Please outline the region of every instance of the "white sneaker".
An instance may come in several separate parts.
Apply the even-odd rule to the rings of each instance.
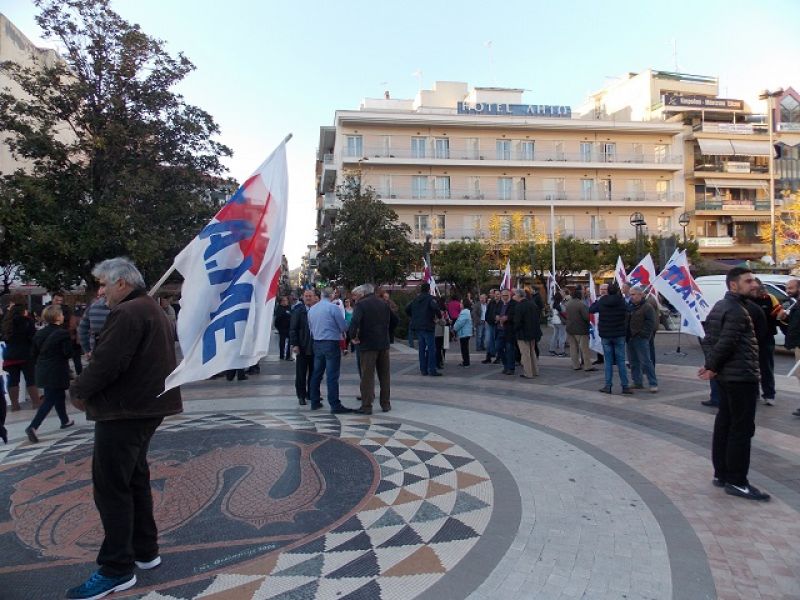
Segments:
[[[774,398],[763,398],[763,403],[767,406],[774,406],[774,402],[775,402]]]
[[[139,561],[135,561],[136,567],[143,570],[148,570],[153,569],[159,566],[162,562],[160,556],[156,556],[155,558],[149,561],[145,562]]]

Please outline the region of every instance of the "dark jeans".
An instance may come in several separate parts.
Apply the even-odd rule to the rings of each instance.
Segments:
[[[466,365],[470,365],[470,356],[469,347],[470,337],[463,337],[459,339],[460,348],[462,357],[462,364]]]
[[[720,403],[714,426],[712,450],[712,460],[714,468],[714,476],[730,484],[741,486],[748,485],[747,475],[749,470],[751,443],[755,430],[754,421],[759,390],[759,382],[729,382],[719,381]]]
[[[719,406],[720,400],[719,382],[715,379],[710,379],[710,392],[709,401],[713,403],[714,406]]]
[[[432,374],[437,371],[437,363],[435,345],[434,330],[416,330],[418,345],[418,351],[420,371],[424,375]]]
[[[515,371],[517,348],[516,341],[511,333],[506,329],[501,329],[497,328],[495,331],[496,335],[495,340],[495,347],[498,358],[501,358],[504,370],[511,371]]]
[[[773,336],[769,336],[769,339],[763,344],[759,345],[759,362],[761,381],[762,396],[766,399],[774,399],[776,391],[775,388],[774,363],[774,358],[775,342]]]
[[[299,400],[307,400],[310,396],[309,391],[312,372],[313,372],[314,358],[314,354],[306,354],[301,351],[295,356],[296,364],[296,370],[295,381],[296,395]]]
[[[631,339],[629,343],[631,371],[631,376],[635,385],[643,385],[643,375],[647,377],[648,383],[652,388],[658,385],[654,367],[651,361],[649,349],[649,343],[647,339],[636,337]]]
[[[486,358],[493,358],[496,354],[496,326],[487,322],[486,324],[485,335]]]
[[[157,418],[99,421],[95,423],[95,437],[92,473],[94,500],[102,522],[105,535],[97,559],[102,574],[111,577],[126,576],[134,571],[134,560],[149,561],[158,555],[157,530],[154,518],[147,454],[151,438],[162,421],[162,416]]]
[[[66,390],[62,389],[45,387],[43,400],[29,426],[37,430],[52,408],[55,408],[57,414],[62,426],[69,422],[65,404],[66,394]],[[6,403],[3,397],[2,402]]]
[[[649,339],[649,351],[652,364],[655,369],[656,363],[655,340],[655,334]]]
[[[382,350],[360,350],[361,369],[360,390],[363,409],[372,409],[375,394],[374,387],[376,370],[380,386],[380,404],[382,408],[390,408],[390,367],[389,348]]]
[[[625,337],[616,337],[614,338],[601,338],[604,352],[604,361],[605,387],[612,387],[613,377],[613,369],[615,361],[618,371],[622,387],[626,389],[629,385],[625,363]]]
[[[291,358],[291,350],[288,344],[289,338],[289,329],[285,330],[278,330],[279,338],[279,358],[282,360]]]
[[[443,368],[444,364],[445,356],[446,352],[444,349],[444,336],[436,336],[435,340],[436,360],[438,368]]]
[[[73,343],[72,350],[72,359],[74,368],[76,375],[81,375],[83,366],[82,363],[82,354],[83,354],[81,346]]]
[[[331,411],[342,407],[339,397],[339,381],[341,361],[341,350],[338,340],[321,340],[313,342],[314,352],[314,367],[310,383],[310,401],[312,406],[320,405],[321,401],[321,395],[320,388],[323,374],[326,374],[327,398]]]

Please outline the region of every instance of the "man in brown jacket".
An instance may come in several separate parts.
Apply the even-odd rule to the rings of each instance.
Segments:
[[[589,327],[590,323],[588,309],[583,300],[583,289],[582,285],[577,285],[569,301],[566,305],[566,330],[573,370],[597,371],[596,367],[592,367],[589,346]],[[581,360],[584,366],[581,367]]]
[[[181,392],[175,388],[163,394],[165,378],[176,368],[174,329],[157,301],[147,295],[143,278],[132,262],[124,258],[113,258],[100,263],[92,270],[100,285],[105,285],[107,303],[111,309],[90,361],[70,390],[75,407],[86,410],[88,420],[95,420],[95,438],[92,471],[95,504],[100,514],[105,536],[97,558],[99,568],[86,582],[67,591],[67,598],[92,598],[132,587],[136,582],[134,568],[152,569],[161,563],[157,541],[157,529],[154,519],[147,454],[151,438],[165,416],[182,412]]]

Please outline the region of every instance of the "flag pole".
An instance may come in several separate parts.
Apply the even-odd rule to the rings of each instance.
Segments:
[[[175,270],[174,262],[171,267],[164,274],[153,286],[150,290],[148,295],[153,298],[156,293],[163,285],[169,277]],[[293,133],[289,132],[283,140],[282,143],[285,144],[293,138]]]

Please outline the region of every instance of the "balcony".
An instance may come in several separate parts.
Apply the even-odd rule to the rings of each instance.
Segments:
[[[323,154],[323,161],[322,172],[320,178],[319,190],[322,192],[326,192],[332,189],[335,184],[337,171],[334,160],[334,155],[329,153]]]
[[[388,190],[378,190],[377,195],[388,205],[406,205],[410,204],[463,206],[472,205],[509,205],[548,206],[552,203],[561,206],[639,206],[648,205],[674,207],[682,207],[684,203],[684,195],[680,192],[668,193],[651,191],[631,192],[617,192],[609,194],[593,193],[544,191],[540,190],[499,190],[481,191],[463,188],[437,189],[415,189],[394,186]]]
[[[764,211],[768,212],[770,209],[770,203],[768,199],[748,200],[741,200],[733,202],[726,200],[721,197],[715,197],[710,199],[697,199],[695,206],[695,211],[717,211],[724,212],[747,211]]]
[[[768,163],[766,158],[745,160],[741,158],[737,160],[723,160],[716,156],[704,155],[696,160],[694,166],[695,176],[704,176],[703,174],[708,173],[723,174],[721,173],[738,174],[758,174],[765,175],[769,173]]]
[[[636,169],[662,169],[679,170],[684,160],[681,154],[673,154],[669,144],[636,144],[619,142],[612,146],[592,143],[582,147],[575,140],[553,141],[539,141],[530,146],[519,140],[508,140],[510,145],[498,148],[493,140],[481,140],[484,144],[475,144],[475,138],[448,137],[446,145],[435,145],[433,138],[426,138],[426,144],[412,147],[411,138],[406,136],[393,136],[389,143],[372,143],[368,136],[359,156],[345,151],[344,163],[355,163],[364,159],[381,164],[413,165],[426,164],[460,164],[473,166],[568,167],[582,167],[601,164],[605,167]]]
[[[764,135],[768,133],[768,128],[766,123],[727,123],[705,122],[693,126],[693,131],[705,133],[718,133],[738,135]]]
[[[415,241],[424,242],[428,234],[432,235],[432,242],[437,243],[446,243],[463,240],[489,240],[493,237],[486,226],[479,229],[469,228],[445,227],[444,229],[426,230],[414,229],[410,237]],[[595,243],[606,241],[614,237],[621,241],[634,239],[635,235],[633,227],[617,230],[611,228],[603,227],[594,230],[586,229],[563,228],[559,229],[557,224],[556,239],[570,237]],[[539,242],[550,242],[549,222],[544,223],[537,220],[537,229],[535,234],[530,230],[525,230],[517,234],[507,230],[495,234],[496,241],[505,244],[534,242],[534,238]],[[677,231],[657,231],[654,235],[668,236],[681,234]]]

